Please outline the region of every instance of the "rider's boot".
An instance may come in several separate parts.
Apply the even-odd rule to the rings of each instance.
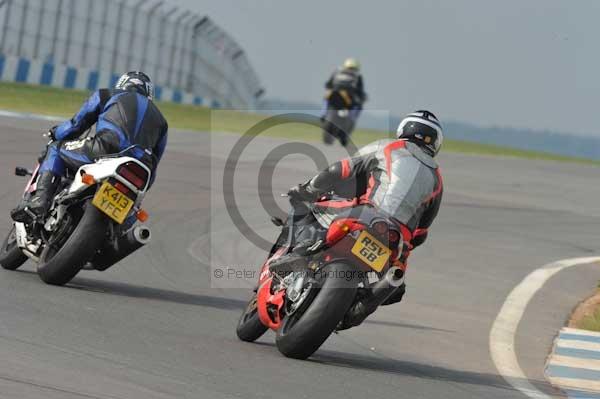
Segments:
[[[32,214],[38,218],[43,217],[47,213],[59,183],[59,179],[56,175],[49,171],[42,173],[38,179],[35,194],[27,200],[23,200],[16,208],[11,211],[11,218],[17,222],[28,223],[32,221]]]
[[[336,329],[339,331],[351,328],[359,325],[372,313],[376,310],[377,306],[371,306],[367,305],[369,297],[369,295],[365,295],[361,296],[359,290],[359,300],[348,310],[343,319],[338,325]]]
[[[343,330],[360,325],[365,319],[377,309],[377,305],[370,304],[369,296],[360,299],[349,309],[344,318],[336,328],[338,331]],[[405,284],[403,284],[397,288],[392,295],[381,304],[382,306],[400,302],[404,296],[406,288]]]
[[[406,291],[406,286],[407,285],[403,284],[401,286],[396,289],[392,295],[381,304],[381,306],[385,306],[401,302]]]

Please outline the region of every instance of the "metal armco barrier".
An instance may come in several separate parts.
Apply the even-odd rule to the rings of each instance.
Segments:
[[[264,91],[242,48],[225,32],[209,18],[173,6],[167,1],[125,0],[0,0],[0,79],[4,81],[22,82],[74,89],[92,90],[114,84],[122,73],[129,70],[143,70],[152,77],[156,85],[156,93],[159,100],[216,107],[254,108]]]

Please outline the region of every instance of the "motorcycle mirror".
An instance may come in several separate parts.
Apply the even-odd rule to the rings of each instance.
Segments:
[[[21,167],[16,167],[15,170],[15,175],[24,177],[25,176],[32,176],[33,174],[33,172],[28,170],[28,169]]]
[[[271,216],[271,221],[275,226],[280,227],[284,225],[285,223],[281,218],[274,216],[272,218]]]

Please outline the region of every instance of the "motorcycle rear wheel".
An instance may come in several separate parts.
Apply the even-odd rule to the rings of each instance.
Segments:
[[[333,144],[338,137],[339,132],[335,124],[331,120],[331,109],[327,114],[322,123],[322,134],[323,142],[328,145]]]
[[[46,246],[42,253],[37,269],[38,275],[43,282],[52,285],[65,285],[75,277],[88,261],[92,258],[103,243],[104,243],[108,220],[96,207],[91,204],[91,199],[83,205],[83,215],[70,235],[63,244],[58,247],[51,245]]]
[[[246,342],[253,342],[264,334],[269,329],[260,320],[258,314],[256,304],[256,294],[254,294],[241,316],[237,324],[236,333],[239,339]]]
[[[325,276],[311,303],[306,307],[304,312],[298,312],[285,316],[280,327],[277,332],[276,343],[280,352],[287,357],[298,359],[305,359],[311,356],[326,340],[336,328],[354,301],[359,281],[355,267],[342,263],[332,263],[325,268],[321,274]]]
[[[15,229],[14,223],[11,229],[0,247],[0,264],[4,269],[9,270],[16,270],[26,262],[28,258],[17,245]]]
[[[323,142],[328,145],[330,145],[334,143],[335,137],[330,134],[326,129],[323,129],[322,132]]]

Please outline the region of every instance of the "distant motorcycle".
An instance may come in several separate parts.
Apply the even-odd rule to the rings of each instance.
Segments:
[[[102,157],[92,164],[84,165],[75,173],[69,173],[62,179],[49,212],[43,220],[36,219],[30,224],[14,222],[0,249],[0,264],[4,269],[16,270],[29,259],[37,263],[38,276],[48,284],[63,285],[69,282],[83,269],[104,271],[149,242],[151,237],[150,229],[142,225],[135,226],[136,220],[144,222],[149,215],[140,207],[151,181],[151,171],[143,162],[125,155],[132,147],[120,153]],[[19,167],[14,171],[17,176],[31,176],[23,195],[29,197],[35,194],[39,165],[32,171]]]
[[[346,146],[355,127],[355,121],[352,114],[357,100],[351,96],[347,90],[339,89],[330,91],[326,96],[327,106],[326,112],[322,119],[322,128],[323,140],[325,144],[332,144],[337,138],[342,146]]]
[[[341,215],[332,222],[325,236],[309,248],[306,256],[296,256],[291,252],[294,247],[297,227],[292,223],[297,212],[313,209],[311,205],[292,201],[292,211],[278,239],[260,272],[257,289],[240,317],[237,327],[237,335],[242,341],[253,342],[270,329],[276,331],[276,345],[281,353],[290,358],[305,359],[312,355],[334,331],[348,328],[358,325],[380,305],[386,301],[403,282],[404,270],[393,263],[404,244],[402,233],[404,227],[371,207],[366,207],[359,216]],[[283,221],[274,218],[277,225],[283,225]]]

